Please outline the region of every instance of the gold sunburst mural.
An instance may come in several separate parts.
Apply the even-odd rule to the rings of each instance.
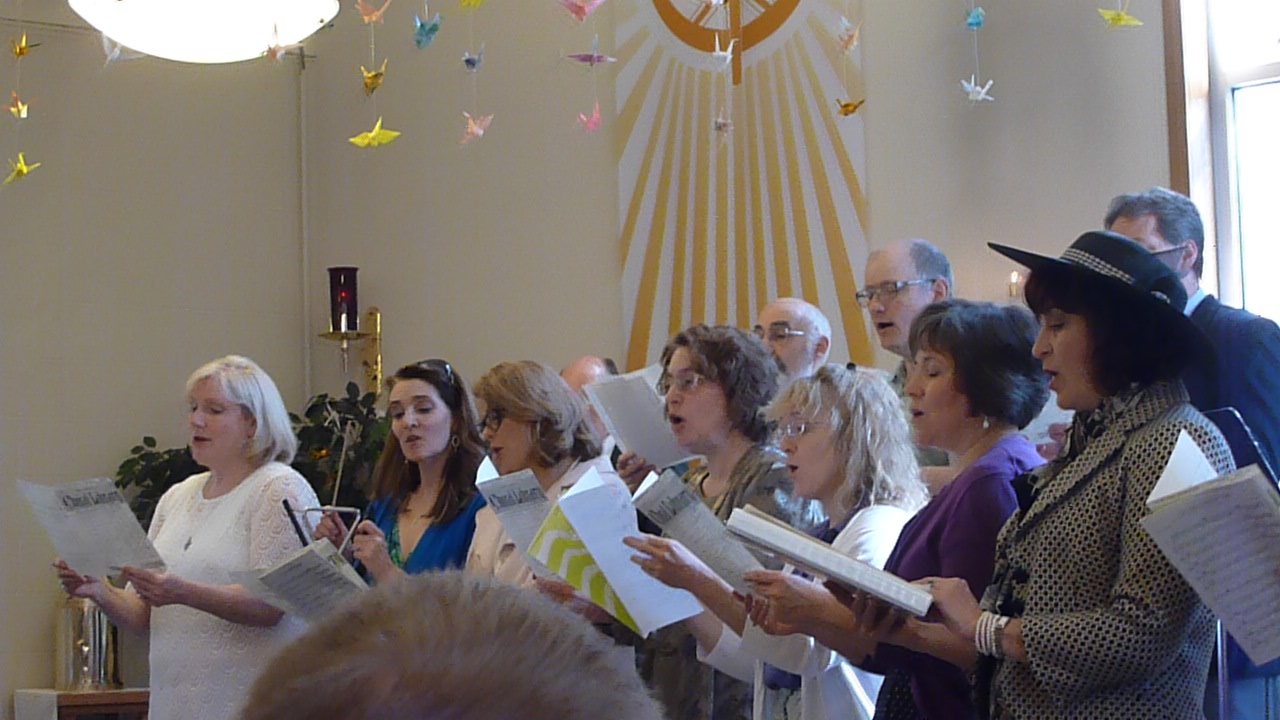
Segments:
[[[617,5],[617,144],[625,321],[628,325],[627,365],[634,369],[654,359],[671,335],[695,322],[719,322],[750,328],[759,309],[775,296],[800,296],[818,305],[832,319],[835,347],[846,347],[850,359],[868,365],[874,357],[863,315],[856,302],[855,268],[861,268],[866,257],[865,143],[859,104],[865,99],[857,45],[861,7],[854,0],[635,0]]]

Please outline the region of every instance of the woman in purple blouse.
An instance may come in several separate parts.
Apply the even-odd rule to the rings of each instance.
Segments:
[[[1018,505],[1011,480],[1043,463],[1032,444],[1017,432],[1036,417],[1048,398],[1047,380],[1031,352],[1037,328],[1034,317],[1023,307],[953,300],[928,306],[911,326],[910,344],[915,361],[906,386],[912,423],[919,443],[947,451],[956,474],[904,528],[884,569],[910,581],[930,576],[965,578],[976,598],[992,577],[996,534]],[[795,602],[785,585],[760,585],[752,616],[781,632],[806,632],[863,668],[886,675],[876,706],[876,720],[970,718],[975,716],[968,679],[961,670],[941,660],[882,642],[858,630],[856,611],[831,594],[819,605]]]

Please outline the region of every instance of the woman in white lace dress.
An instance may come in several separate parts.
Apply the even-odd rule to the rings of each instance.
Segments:
[[[286,498],[295,509],[319,504],[309,484],[289,466],[297,446],[280,393],[268,375],[249,359],[231,355],[201,367],[188,380],[190,447],[195,460],[210,470],[193,476],[167,491],[160,501],[148,533],[167,566],[163,572],[125,567],[123,574],[130,584],[120,589],[99,578],[88,578],[58,561],[58,575],[69,594],[94,600],[120,627],[139,632],[150,630],[151,720],[235,718],[257,674],[275,652],[303,629],[300,621],[249,595],[233,578],[237,571],[269,567],[302,547],[281,504]]]

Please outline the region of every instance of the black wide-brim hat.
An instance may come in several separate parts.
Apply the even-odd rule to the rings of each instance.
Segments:
[[[1195,355],[1202,356],[1210,351],[1206,337],[1184,312],[1188,298],[1179,278],[1163,261],[1130,238],[1108,231],[1092,231],[1079,236],[1058,259],[994,243],[987,243],[991,249],[1027,267],[1031,272],[1060,273],[1076,276],[1117,298],[1116,311],[1140,314],[1187,343]]]

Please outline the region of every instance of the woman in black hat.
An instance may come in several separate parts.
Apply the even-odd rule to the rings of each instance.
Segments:
[[[1219,431],[1191,405],[1178,376],[1205,343],[1182,310],[1187,298],[1177,278],[1154,256],[1127,238],[1108,232],[1084,234],[1058,259],[996,245],[991,248],[1031,268],[1025,298],[1042,323],[1034,349],[1063,408],[1076,411],[1066,446],[1053,462],[1015,480],[1020,508],[999,533],[993,580],[979,603],[962,580],[929,578],[940,623],[908,621],[887,638],[974,669],[979,712],[994,718],[1067,718],[1200,719],[1214,630],[1212,615],[1140,526],[1147,498],[1161,475],[1181,432],[1188,433],[1220,473],[1233,469],[1229,450]]]

